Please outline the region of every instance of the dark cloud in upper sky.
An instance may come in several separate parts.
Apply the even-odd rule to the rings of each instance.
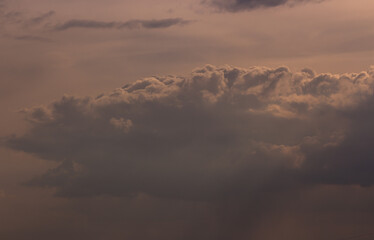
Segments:
[[[46,36],[46,30],[62,31],[74,28],[108,29],[156,29],[167,28],[178,25],[185,25],[190,23],[192,21],[179,18],[166,18],[162,19],[140,20],[136,19],[123,22],[107,21],[109,22],[93,20],[80,20],[78,19],[68,20],[60,24],[56,24],[54,17],[57,13],[53,10],[31,17],[26,13],[9,9],[5,1],[0,1],[0,22],[12,27],[8,29],[5,28],[0,30],[3,37],[11,38],[15,40],[29,41],[34,42],[36,41],[41,42],[54,42],[50,37]]]
[[[54,11],[49,11],[49,12],[42,14],[41,15],[28,20],[28,23],[31,24],[39,24],[43,22],[56,14],[56,12]]]
[[[55,11],[49,11],[45,13],[39,14],[33,17],[29,17],[25,12],[10,10],[4,1],[0,1],[0,24],[4,24],[5,28],[0,29],[0,34],[4,37],[11,38],[15,40],[31,41],[48,42],[52,41],[47,37],[42,36],[41,32],[42,32],[45,25],[43,24],[47,24],[56,13]]]
[[[232,67],[215,67],[210,65],[194,71],[189,77],[152,77],[136,81],[114,91],[95,98],[66,97],[46,107],[37,107],[25,111],[32,128],[22,136],[8,138],[6,143],[9,148],[30,153],[47,160],[57,162],[59,166],[32,180],[27,184],[39,186],[56,187],[58,196],[75,197],[104,195],[121,196],[132,196],[143,193],[158,197],[189,200],[220,201],[227,199],[248,199],[289,190],[298,186],[322,184],[355,184],[366,186],[374,184],[372,172],[374,168],[372,147],[373,133],[371,126],[374,114],[373,103],[374,71],[338,75],[328,74],[316,75],[310,68],[295,73],[284,67],[274,69],[261,67],[245,69]]]
[[[21,22],[20,17],[22,14],[21,12],[17,11],[9,10],[5,1],[0,1],[0,23],[3,24],[10,24],[19,23]]]
[[[83,28],[106,29],[125,29],[123,28],[132,29],[144,28],[146,29],[167,28],[176,25],[184,25],[190,23],[190,21],[179,18],[169,18],[165,19],[143,20],[131,20],[124,22],[110,22],[90,20],[70,20],[62,24],[54,26],[54,30],[60,31],[67,30],[73,28]]]
[[[209,4],[219,9],[220,10],[232,12],[236,12],[250,10],[258,8],[267,8],[280,6],[284,5],[288,5],[291,6],[295,4],[307,2],[319,2],[324,0],[203,0],[202,2],[205,4]]]

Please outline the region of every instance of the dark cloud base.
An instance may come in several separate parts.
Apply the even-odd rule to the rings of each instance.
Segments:
[[[234,198],[255,199],[261,196],[307,186],[326,184],[371,186],[374,182],[374,152],[371,145],[374,136],[371,124],[374,119],[373,99],[374,70],[359,73],[339,74],[315,74],[310,68],[295,73],[284,67],[274,69],[262,67],[254,67],[247,69],[231,67],[216,67],[208,65],[193,71],[188,77],[152,77],[136,81],[114,91],[95,98],[65,97],[45,107],[37,107],[24,111],[32,127],[24,135],[7,139],[6,144],[9,148],[30,153],[47,160],[57,162],[60,166],[30,181],[29,185],[57,188],[57,195],[65,197],[78,197],[103,195],[122,196],[133,196],[143,193],[158,197],[202,201],[220,201]]]

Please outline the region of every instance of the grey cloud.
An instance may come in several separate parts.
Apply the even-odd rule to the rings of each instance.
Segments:
[[[39,24],[45,21],[55,15],[57,13],[54,11],[50,11],[48,12],[43,14],[39,16],[32,18],[26,22],[29,24]]]
[[[60,31],[65,30],[72,28],[113,28],[118,24],[115,22],[104,22],[89,20],[71,20],[55,27],[55,31],[56,30]]]
[[[167,28],[176,25],[181,25],[188,24],[190,21],[179,18],[166,18],[168,19],[148,20],[131,20],[124,22],[109,22],[89,20],[71,20],[59,25],[55,26],[54,30],[60,31],[67,30],[73,28],[84,28],[105,29],[123,29],[125,28],[130,29],[143,28],[147,29],[162,28]]]
[[[374,97],[372,96],[355,108],[344,111],[338,114],[341,120],[350,119],[346,135],[340,144],[333,144],[325,146],[321,151],[316,152],[308,146],[304,148],[306,155],[309,160],[305,165],[304,179],[308,182],[327,184],[355,185],[370,186],[374,184],[374,177],[372,173],[374,169],[374,163],[373,159],[374,153],[372,146],[374,139],[372,128],[372,124],[374,120]]]
[[[52,40],[48,38],[38,36],[30,35],[22,35],[18,36],[14,36],[13,38],[17,40],[27,41],[31,41],[48,42],[52,42]]]
[[[37,107],[24,111],[32,127],[24,135],[7,138],[6,145],[13,149],[33,154],[41,158],[59,163],[58,167],[30,181],[29,185],[55,187],[59,196],[70,197],[95,196],[99,195],[128,196],[144,193],[158,197],[192,200],[217,201],[234,198],[261,202],[262,195],[285,191],[301,185],[330,184],[359,184],[365,186],[373,184],[374,179],[369,173],[374,170],[372,159],[374,155],[371,146],[373,132],[370,126],[374,115],[373,103],[374,70],[359,73],[339,74],[317,74],[308,68],[296,73],[285,67],[276,68],[254,67],[246,69],[227,66],[219,67],[208,65],[192,72],[188,77],[152,77],[139,80],[96,98],[66,97],[47,106]]]
[[[24,12],[14,11],[8,8],[5,2],[0,2],[0,23],[4,24],[4,28],[0,30],[1,35],[4,37],[11,38],[16,40],[33,41],[50,42],[52,41],[48,38],[41,36],[41,32],[44,28],[49,23],[50,19],[55,15],[55,11],[50,11],[42,14],[35,17],[28,17],[28,14]],[[45,25],[40,26],[45,22]]]
[[[236,12],[250,10],[258,8],[267,8],[281,6],[286,5],[290,6],[301,3],[306,2],[319,2],[323,0],[204,0],[203,2],[204,4],[208,4],[223,11]]]
[[[22,13],[18,11],[15,11],[8,9],[8,7],[5,1],[0,1],[0,23],[3,24],[18,24],[22,23],[23,19],[22,18]]]

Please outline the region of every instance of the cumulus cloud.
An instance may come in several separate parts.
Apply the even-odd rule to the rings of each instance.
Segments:
[[[233,198],[248,198],[264,193],[278,192],[299,186],[322,184],[355,184],[366,186],[373,184],[374,154],[371,144],[374,139],[371,124],[374,119],[374,69],[358,73],[336,74],[316,74],[313,70],[305,69],[299,72],[292,72],[286,67],[275,68],[253,67],[247,69],[228,66],[218,67],[208,65],[192,72],[189,76],[179,77],[170,76],[145,78],[128,84],[109,93],[103,94],[95,98],[66,96],[50,105],[25,110],[26,118],[32,126],[24,135],[8,137],[5,144],[10,148],[29,153],[46,160],[57,162],[59,166],[32,180],[27,184],[56,188],[58,195],[65,197],[95,196],[99,195],[128,196],[144,193],[158,197],[194,200],[214,201]]]
[[[147,29],[166,28],[176,25],[184,25],[190,23],[190,21],[179,18],[168,18],[166,19],[140,20],[131,20],[124,22],[116,22],[112,21],[110,22],[90,20],[70,20],[54,27],[54,30],[60,31],[67,30],[73,28],[82,28],[105,29],[134,29],[143,28]]]
[[[285,5],[290,6],[301,3],[310,2],[319,2],[323,0],[204,0],[203,2],[204,4],[208,4],[223,11],[236,12],[250,10],[258,8],[267,8],[281,6]]]
[[[111,120],[110,118],[110,123],[114,126],[121,130],[125,131],[123,132],[128,132],[132,126],[132,121],[130,120],[126,120],[122,118],[119,119],[113,118]]]

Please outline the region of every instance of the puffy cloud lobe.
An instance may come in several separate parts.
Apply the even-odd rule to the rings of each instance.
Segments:
[[[132,121],[130,120],[126,120],[122,118],[119,119],[114,118],[110,119],[110,121],[111,124],[119,129],[123,130],[124,132],[128,132],[132,126]]]
[[[304,184],[350,184],[371,185],[374,181],[371,172],[374,168],[372,160],[374,153],[371,149],[372,135],[370,124],[374,118],[373,103],[374,71],[345,74],[315,74],[310,68],[295,73],[284,67],[277,68],[253,67],[246,69],[227,66],[219,67],[208,65],[192,72],[188,77],[178,77],[170,76],[145,78],[126,85],[109,93],[93,98],[64,97],[48,106],[25,110],[27,119],[32,125],[29,131],[22,136],[8,138],[6,143],[10,148],[31,153],[44,159],[61,163],[58,167],[30,181],[31,185],[56,187],[58,195],[66,197],[93,196],[104,194],[119,196],[132,196],[140,192],[160,197],[194,200],[218,200],[242,197],[250,197],[262,192],[280,191]]]
[[[131,20],[124,22],[110,22],[90,20],[70,20],[62,24],[54,26],[54,30],[60,31],[67,30],[73,28],[81,28],[104,29],[134,29],[143,28],[147,29],[166,28],[176,25],[184,25],[189,23],[190,21],[179,18],[169,18],[165,19],[143,20]]]
[[[235,12],[250,10],[258,8],[267,8],[288,5],[288,6],[293,5],[304,2],[314,2],[323,1],[321,0],[204,0],[203,3],[207,3],[219,9],[224,11]]]

